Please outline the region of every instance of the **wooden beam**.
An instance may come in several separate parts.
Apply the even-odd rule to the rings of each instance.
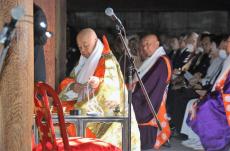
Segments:
[[[16,36],[12,42],[9,55],[6,60],[6,64],[1,75],[0,82],[0,151],[31,151],[32,122],[33,100],[34,76],[34,70],[33,31],[33,1],[29,0],[0,0],[0,29],[2,29],[4,23],[10,21],[10,10],[14,7],[18,5],[23,6],[26,14],[18,23],[16,29]]]
[[[113,7],[116,12],[119,11],[197,11],[218,10],[229,10],[229,4],[230,4],[229,0],[211,0],[213,1],[207,0],[143,0],[92,0],[67,0],[67,8],[68,12],[79,12],[84,11],[82,12],[97,11],[103,11],[108,7]]]

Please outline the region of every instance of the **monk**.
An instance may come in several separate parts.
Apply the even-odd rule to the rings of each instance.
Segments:
[[[82,115],[91,114],[101,116],[127,116],[127,92],[119,65],[116,59],[112,53],[105,37],[103,37],[103,42],[98,38],[94,30],[87,28],[79,32],[76,39],[77,44],[80,50],[81,56],[79,62],[76,66],[71,72],[70,77],[75,81],[70,83],[61,91],[60,96],[61,100],[76,100],[75,108],[80,110]],[[122,145],[121,138],[121,125],[118,123],[90,123],[86,125],[96,137],[113,144],[119,147]],[[132,110],[132,118],[131,151],[140,151],[140,139],[139,132],[137,124],[134,114]]]
[[[156,124],[156,120],[153,115],[140,87],[139,83],[137,83],[134,89],[133,94],[133,99],[132,101],[135,113],[139,126],[141,138],[141,149],[150,149],[154,148],[158,149],[162,145],[169,139],[170,135],[170,130],[166,112],[165,104],[165,100],[167,96],[167,89],[169,82],[171,78],[171,65],[169,60],[166,56],[166,54],[163,48],[159,46],[159,42],[157,36],[153,33],[142,38],[140,45],[140,56],[143,63],[138,70],[139,75],[142,80],[145,87],[150,98],[151,103],[157,113],[158,118],[159,118],[162,129],[162,131],[159,131],[159,127]],[[134,83],[137,82],[137,78],[134,76]]]
[[[228,56],[224,62],[223,67],[211,91],[205,97],[194,104],[190,114],[187,119],[188,124],[192,129],[200,138],[202,144],[205,150],[210,151],[229,151],[230,147],[230,35],[227,41],[227,50]]]

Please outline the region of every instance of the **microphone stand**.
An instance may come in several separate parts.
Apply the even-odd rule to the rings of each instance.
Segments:
[[[15,31],[13,28],[12,31],[7,32],[7,33],[6,37],[4,37],[5,39],[0,42],[1,44],[2,42],[3,46],[2,50],[0,50],[0,75],[1,75],[3,68],[4,62],[8,52],[9,46],[10,48],[11,41],[15,35]]]
[[[1,46],[0,49],[0,77],[3,69],[3,67],[5,60],[5,59],[7,55],[9,47],[10,47],[11,41],[15,35],[15,29],[17,21],[23,16],[24,16],[24,10],[22,6],[16,6],[18,7],[14,7],[11,11],[11,17],[12,17],[10,22],[5,24],[3,28],[2,32],[0,32],[0,44],[3,44],[3,49]]]
[[[145,98],[151,111],[153,115],[156,120],[157,125],[160,131],[162,130],[162,128],[161,126],[155,110],[150,100],[149,96],[143,83],[138,73],[136,66],[134,62],[134,60],[131,54],[126,42],[125,43],[126,34],[125,30],[123,26],[116,25],[116,27],[118,31],[118,36],[120,39],[124,47],[125,51],[125,55],[124,57],[128,56],[128,61],[129,59],[130,64],[128,68],[129,72],[128,70],[128,151],[131,151],[131,112],[132,94],[132,86],[131,88],[132,83],[133,75],[132,77],[133,70],[136,75],[138,79],[138,81],[140,85]],[[126,60],[125,57],[124,59]],[[124,34],[124,36],[122,35]],[[123,34],[122,33],[123,31]],[[125,74],[125,71],[124,72]]]

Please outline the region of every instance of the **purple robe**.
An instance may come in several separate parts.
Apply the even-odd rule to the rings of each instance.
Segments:
[[[163,98],[164,92],[168,84],[167,82],[168,74],[168,70],[166,62],[164,61],[162,57],[160,57],[157,61],[144,76],[142,79],[144,85],[148,93],[153,106],[156,112],[158,111],[161,104]],[[146,101],[140,86],[138,82],[133,93],[132,98],[132,102],[136,117],[138,123],[145,123],[153,119],[153,116],[148,106],[147,101]],[[144,149],[148,149],[153,148],[156,140],[157,132],[157,128],[152,126],[139,126],[141,141],[141,148]]]
[[[205,99],[201,101],[198,107],[195,120],[189,121],[189,116],[188,119],[188,123],[192,128],[195,133],[199,136],[203,146],[204,146],[205,150],[210,151],[228,151],[230,148],[230,127],[228,124],[222,97],[220,92],[216,91],[211,94],[208,95]],[[223,92],[226,94],[230,94],[230,72],[229,72],[226,80],[224,83]]]

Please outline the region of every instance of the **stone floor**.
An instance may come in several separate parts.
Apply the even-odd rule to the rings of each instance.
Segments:
[[[171,138],[170,141],[171,147],[161,147],[161,149],[159,150],[152,150],[154,149],[146,150],[141,150],[144,151],[195,151],[193,149],[185,147],[186,146],[181,145],[181,140],[175,139],[176,138]],[[200,151],[202,151],[201,149]]]

